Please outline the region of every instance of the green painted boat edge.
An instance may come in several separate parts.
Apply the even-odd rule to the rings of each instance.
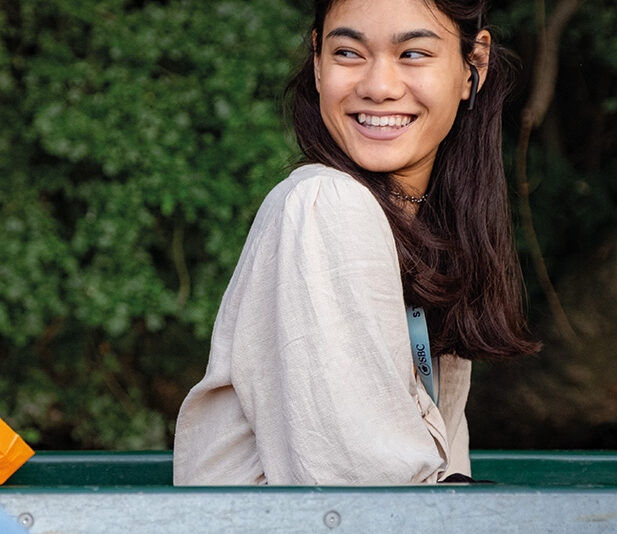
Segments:
[[[28,487],[30,492],[35,487],[90,487],[95,488],[132,486],[145,488],[154,487],[172,487],[172,451],[40,451],[33,457],[5,483],[4,488],[15,487]],[[617,487],[617,451],[478,451],[470,453],[474,478],[494,481],[500,484],[487,487],[499,487],[503,484],[522,487],[570,487],[574,488]]]

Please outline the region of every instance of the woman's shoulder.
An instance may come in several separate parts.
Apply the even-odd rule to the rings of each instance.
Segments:
[[[339,248],[343,242],[346,250],[354,246],[360,250],[372,243],[387,248],[390,254],[395,254],[395,244],[391,229],[385,213],[370,190],[347,173],[319,164],[309,164],[295,169],[289,176],[274,187],[266,197],[259,209],[247,238],[246,249],[251,250],[263,243],[279,243],[293,239],[309,242],[313,235],[330,247]]]
[[[379,204],[369,189],[345,172],[320,164],[308,164],[297,168],[285,179],[275,186],[266,197],[261,206],[259,216],[265,216],[269,219],[273,216],[288,214],[301,213],[307,210],[314,212],[361,210],[366,216],[372,212],[379,216],[385,216]]]

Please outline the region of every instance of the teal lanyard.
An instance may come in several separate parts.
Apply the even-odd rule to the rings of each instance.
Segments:
[[[413,359],[416,368],[426,391],[438,407],[439,402],[439,398],[436,398],[434,388],[433,369],[431,357],[428,331],[425,314],[422,307],[413,306],[407,309],[407,320],[412,351]]]

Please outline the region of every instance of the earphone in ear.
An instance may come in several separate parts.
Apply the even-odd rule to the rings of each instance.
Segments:
[[[479,82],[479,74],[476,67],[474,65],[470,65],[471,76],[470,76],[472,83],[470,92],[470,96],[468,102],[468,109],[469,111],[473,110],[478,90]]]

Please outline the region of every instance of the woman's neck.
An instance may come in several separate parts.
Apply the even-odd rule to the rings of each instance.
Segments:
[[[402,193],[415,197],[422,197],[428,189],[436,153],[432,154],[416,164],[413,168],[402,169],[390,175],[400,188]]]

